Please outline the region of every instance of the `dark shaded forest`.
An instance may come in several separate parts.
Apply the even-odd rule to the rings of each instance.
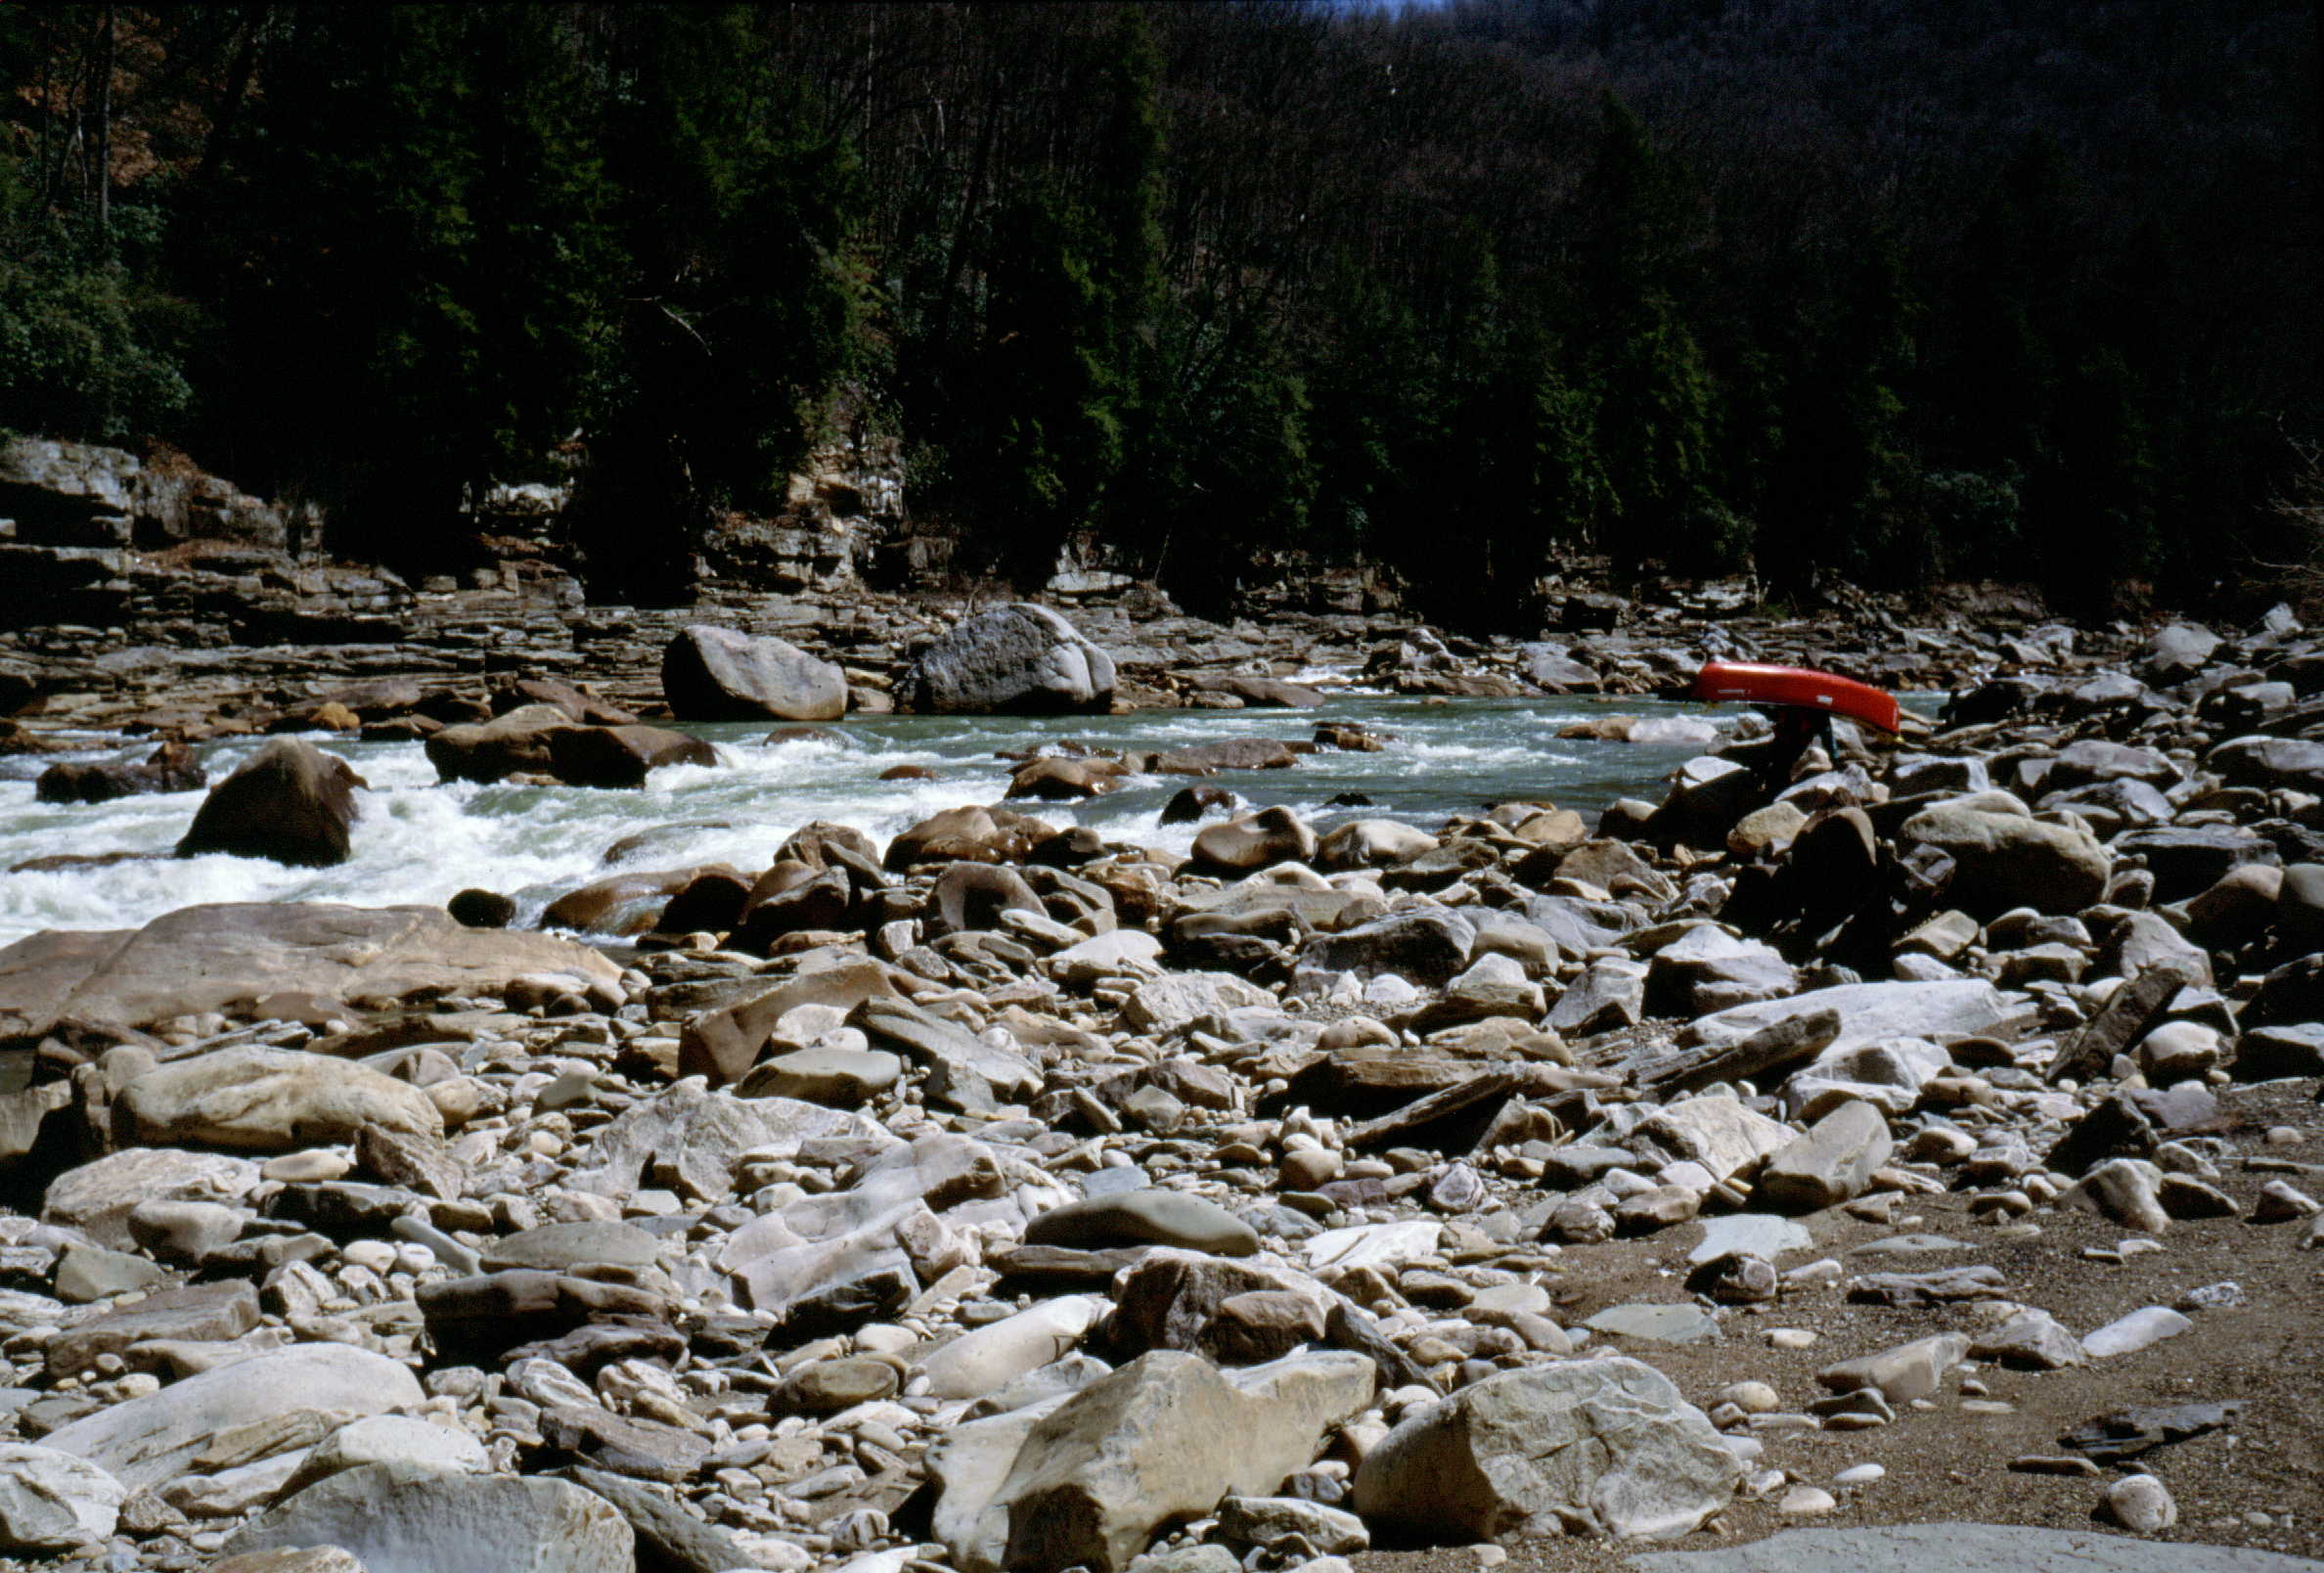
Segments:
[[[1518,619],[1541,573],[1600,557],[1617,580],[1754,568],[1776,597],[1807,596],[1819,572],[1889,587],[1957,576],[2030,580],[2086,615],[2147,594],[2183,605],[2227,593],[2293,551],[2277,504],[2324,422],[2317,25],[2312,6],[2247,0],[1476,0],[1398,13],[1279,0],[1225,4],[0,6],[0,427],[183,449],[249,489],[322,500],[341,554],[423,568],[458,558],[468,499],[488,481],[582,474],[569,524],[597,596],[679,594],[693,536],[714,510],[777,508],[789,467],[837,422],[902,435],[915,516],[956,531],[972,565],[1038,582],[1061,558],[1119,562],[1207,606],[1283,562],[1385,563],[1434,616],[1478,626]]]

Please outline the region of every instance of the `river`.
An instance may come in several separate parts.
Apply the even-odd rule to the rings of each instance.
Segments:
[[[766,742],[767,724],[687,726],[719,745],[720,765],[663,768],[638,791],[439,783],[420,744],[314,740],[348,759],[369,784],[347,864],[309,871],[223,855],[137,861],[65,872],[0,874],[0,945],[44,928],[129,928],[186,904],[236,901],[337,901],[368,905],[440,902],[470,885],[514,895],[527,922],[558,893],[613,872],[722,862],[755,872],[789,832],[814,819],[849,824],[881,841],[940,809],[1001,800],[1009,767],[995,754],[1067,737],[1103,746],[1163,748],[1241,736],[1304,740],[1318,720],[1357,722],[1396,738],[1382,752],[1318,751],[1288,771],[1231,772],[1215,779],[1254,805],[1287,804],[1321,831],[1352,817],[1389,817],[1433,830],[1451,813],[1512,798],[1544,799],[1590,812],[1624,795],[1659,797],[1661,778],[1697,748],[1558,739],[1565,722],[1608,714],[1695,713],[1726,729],[1743,713],[1637,699],[1426,700],[1344,692],[1313,711],[1146,711],[1124,716],[1047,719],[909,716],[853,718],[830,728],[836,739]],[[195,791],[61,807],[34,801],[32,779],[55,758],[143,757],[151,742],[69,755],[0,758],[0,870],[51,853],[167,852],[190,823],[201,795]],[[1189,777],[1135,777],[1112,794],[1083,802],[1018,805],[1054,824],[1087,823],[1108,837],[1184,852],[1199,826],[1160,826],[1160,809]],[[262,740],[234,739],[200,749],[213,782],[251,754]],[[656,830],[648,844],[611,865],[604,854],[617,840]],[[879,781],[881,772],[906,763],[933,769],[936,780]],[[1368,796],[1370,806],[1333,806],[1347,792]]]

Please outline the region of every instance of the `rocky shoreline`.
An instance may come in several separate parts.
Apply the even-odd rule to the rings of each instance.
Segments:
[[[290,1571],[476,1568],[1225,1573],[1425,1554],[1444,1567],[1576,1555],[1573,1538],[1658,1538],[1682,1551],[1803,1525],[1979,1520],[2181,1542],[2173,1565],[2276,1567],[2324,1553],[2316,1282],[2324,1236],[2324,652],[2285,614],[2232,640],[2177,624],[2141,640],[1857,611],[1810,623],[1751,619],[1712,594],[1687,607],[1578,607],[1556,643],[1463,642],[1343,613],[1228,626],[1080,606],[1070,620],[1110,660],[1112,704],[1298,705],[1296,675],[1330,667],[1401,693],[1659,692],[1708,656],[1813,660],[1879,681],[1951,687],[1945,717],[1896,742],[1842,733],[1772,797],[1745,737],[1598,817],[1514,801],[1421,831],[1385,820],[1317,830],[1279,807],[1209,821],[1185,860],[1045,822],[1023,797],[1104,789],[1085,751],[1029,758],[1018,801],[950,810],[882,845],[838,825],[794,826],[764,869],[698,871],[601,905],[592,941],[494,928],[490,912],[287,905],[188,908],[130,932],[48,932],[0,952],[0,1176],[15,1211],[0,1215],[0,1547],[25,1566]],[[544,734],[651,732],[638,720],[705,702],[663,666],[687,625],[737,625],[837,666],[849,709],[940,693],[945,610],[871,595],[630,615],[461,592],[413,599],[379,645],[167,650],[21,632],[24,745],[105,732],[187,740],[276,730],[435,739],[448,752],[535,704]],[[303,801],[327,839],[346,790],[293,740],[240,825]]]

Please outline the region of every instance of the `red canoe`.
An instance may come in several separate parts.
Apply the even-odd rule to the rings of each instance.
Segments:
[[[1888,693],[1849,678],[1815,670],[1757,663],[1712,661],[1704,665],[1693,680],[1691,697],[1706,701],[1737,701],[1760,705],[1794,706],[1844,715],[1893,734],[1899,731],[1899,701]]]

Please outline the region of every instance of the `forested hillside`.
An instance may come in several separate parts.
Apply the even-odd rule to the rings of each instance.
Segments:
[[[572,524],[602,585],[668,591],[708,511],[772,507],[801,451],[841,409],[903,435],[914,513],[960,531],[969,562],[1034,578],[1095,548],[1202,603],[1284,554],[1385,562],[1438,616],[1488,623],[1511,614],[1544,567],[1593,553],[1624,573],[1755,566],[1782,594],[1819,567],[1882,585],[1962,573],[2041,580],[2069,609],[2102,611],[2123,585],[2195,601],[2293,549],[2270,535],[2299,441],[2324,430],[2316,24],[2311,6],[2238,0],[1468,0],[1402,13],[1285,2],[1172,5],[56,5],[0,7],[7,123],[0,166],[0,427],[182,448],[249,488],[324,500],[339,552],[422,567],[455,553],[467,489],[586,467]]]

